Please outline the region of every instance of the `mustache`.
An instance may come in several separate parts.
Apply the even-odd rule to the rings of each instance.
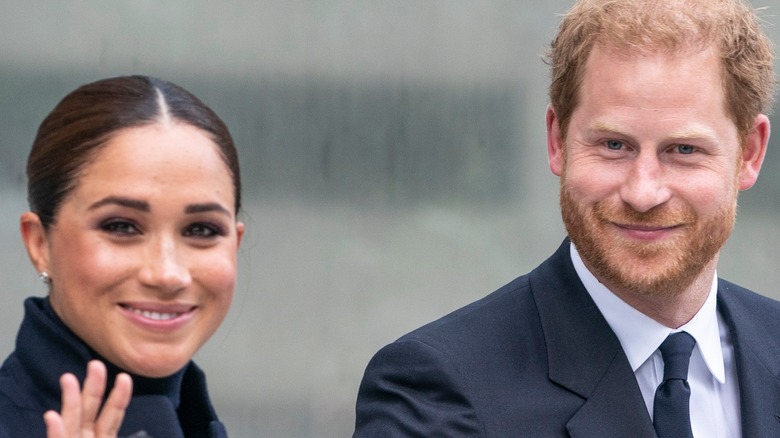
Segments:
[[[665,204],[658,205],[644,212],[637,211],[624,202],[617,205],[610,205],[605,202],[598,202],[594,205],[593,213],[599,220],[618,224],[638,227],[657,228],[668,228],[697,222],[698,215],[689,206],[683,206],[679,208],[673,208]]]

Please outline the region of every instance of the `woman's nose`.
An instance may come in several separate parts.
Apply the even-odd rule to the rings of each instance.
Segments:
[[[140,274],[140,281],[150,287],[152,287],[170,293],[177,292],[187,287],[192,281],[189,270],[183,262],[181,255],[176,243],[173,239],[160,239],[152,244],[151,241]]]

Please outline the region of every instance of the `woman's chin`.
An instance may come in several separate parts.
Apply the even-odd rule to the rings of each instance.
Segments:
[[[142,353],[133,358],[126,358],[115,363],[119,367],[125,371],[135,375],[150,378],[163,378],[174,374],[183,368],[191,359],[191,355],[177,355],[175,356],[151,353]]]

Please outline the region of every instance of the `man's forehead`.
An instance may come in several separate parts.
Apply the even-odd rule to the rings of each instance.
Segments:
[[[717,55],[720,50],[715,41],[703,40],[694,40],[671,45],[651,41],[634,42],[626,40],[617,40],[610,38],[599,36],[594,42],[588,57],[589,60],[593,58],[593,54],[597,52],[624,60],[632,60],[644,57],[654,57],[660,55],[668,56],[670,58],[686,58],[705,51],[711,51]]]

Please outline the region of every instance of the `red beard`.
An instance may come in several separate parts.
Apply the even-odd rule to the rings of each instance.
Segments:
[[[733,202],[711,218],[703,219],[689,206],[674,210],[664,203],[644,213],[636,211],[626,204],[610,205],[605,200],[589,205],[577,201],[577,196],[568,189],[564,172],[561,178],[560,202],[563,220],[570,238],[587,266],[600,281],[609,287],[640,295],[675,296],[690,286],[719,252],[733,229],[736,211],[736,193]],[[659,227],[677,226],[677,234],[658,242],[643,242],[626,238],[613,229],[615,223]]]

